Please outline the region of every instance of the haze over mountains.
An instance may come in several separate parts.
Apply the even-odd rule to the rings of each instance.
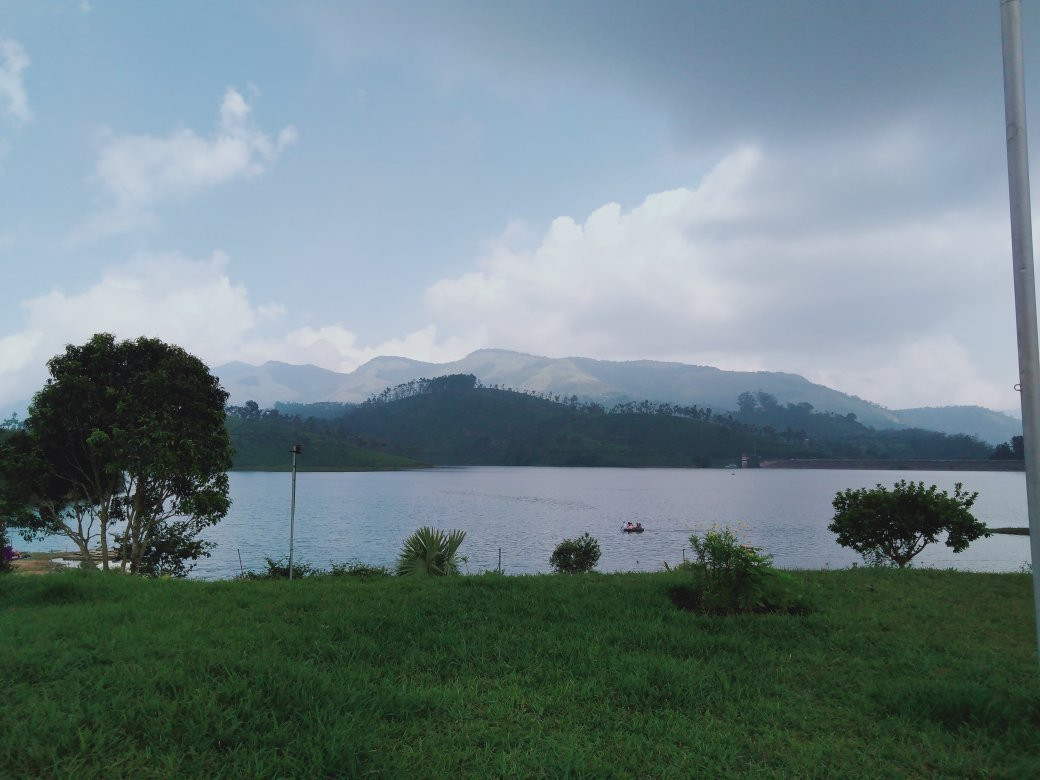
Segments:
[[[607,406],[620,402],[648,400],[710,407],[716,411],[735,410],[740,393],[764,391],[783,404],[810,403],[816,410],[855,415],[862,424],[877,428],[919,427],[949,433],[968,433],[995,445],[1021,433],[1021,422],[1008,415],[980,407],[964,406],[892,410],[789,373],[726,371],[711,367],[645,360],[617,362],[578,357],[555,359],[496,349],[481,349],[455,362],[437,364],[396,357],[377,357],[346,375],[310,365],[294,365],[272,361],[259,366],[234,361],[212,369],[230,395],[229,402],[240,406],[250,399],[267,408],[277,403],[360,402],[390,387],[417,379],[463,373],[475,375],[484,385],[526,390],[599,402]]]

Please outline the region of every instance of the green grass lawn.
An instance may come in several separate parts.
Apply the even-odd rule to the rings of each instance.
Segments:
[[[72,573],[0,577],[0,776],[267,777],[438,776],[601,777],[1040,777],[1040,668],[1037,663],[1029,576],[857,569],[796,573],[814,607],[809,615],[704,617],[675,609],[667,593],[685,581],[683,573],[525,577],[475,576],[436,580],[327,578],[286,581],[213,582],[139,580],[117,575]]]

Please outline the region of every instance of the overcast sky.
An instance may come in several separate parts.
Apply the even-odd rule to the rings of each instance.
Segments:
[[[348,371],[378,354],[445,362],[484,346],[549,356],[672,360],[731,368],[793,372],[891,407],[969,403],[1010,410],[1018,406],[998,0],[758,2],[560,0],[416,2],[0,0],[0,413],[32,395],[45,380],[47,358],[99,331],[154,336],[179,344],[208,362],[280,360]],[[1026,1],[1023,20],[1028,107],[1040,115],[1040,7]]]

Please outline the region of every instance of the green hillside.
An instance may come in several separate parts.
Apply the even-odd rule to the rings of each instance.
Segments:
[[[986,460],[993,448],[973,437],[913,429],[879,431],[861,424],[853,414],[817,413],[808,403],[780,405],[769,393],[743,393],[738,413],[715,414],[711,409],[648,402],[618,404],[608,410],[597,404],[480,386],[472,374],[415,380],[386,390],[361,405],[338,405],[292,406],[295,416],[260,411],[256,404],[231,408],[229,425],[237,449],[235,468],[285,469],[289,444],[299,442],[308,450],[307,468],[398,468],[422,465],[508,465],[654,467],[710,467],[739,461],[742,455],[767,459],[808,458],[935,459]]]
[[[298,460],[298,469],[310,471],[331,470],[386,470],[421,467],[427,465],[405,457],[368,448],[334,431],[293,418],[271,415],[261,419],[249,419],[228,415],[227,425],[235,451],[233,466],[234,470],[275,471],[289,470],[291,462],[290,447],[294,444],[302,444],[304,456]]]
[[[824,449],[830,457],[847,458],[936,459],[980,460],[989,458],[994,450],[990,445],[973,436],[962,434],[950,434],[918,428],[876,430],[861,423],[854,413],[841,415],[830,412],[816,412],[810,403],[782,404],[772,394],[760,391],[742,393],[736,398],[738,410],[734,417],[740,422],[767,432],[782,432],[787,439],[800,437],[815,449]]]
[[[442,464],[661,466],[705,466],[716,460],[738,458],[741,447],[749,443],[750,436],[736,436],[715,424],[697,420],[649,415],[606,415],[502,390],[478,390],[454,395],[424,395],[356,410],[341,423],[346,431],[391,442],[395,450],[415,459]]]
[[[378,399],[353,409],[334,425],[344,434],[387,442],[389,450],[418,460],[445,465],[583,465],[612,466],[705,466],[725,464],[752,450],[761,436],[740,426],[730,427],[706,419],[636,411],[632,413],[606,413],[600,406],[562,403],[518,392],[477,387],[471,376],[469,384],[447,377],[395,389],[386,400]],[[770,449],[779,453],[792,449],[769,436]],[[455,380],[453,385],[441,380]]]

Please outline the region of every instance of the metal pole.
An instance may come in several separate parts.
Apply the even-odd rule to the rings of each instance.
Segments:
[[[1037,319],[1031,225],[1031,215],[1021,32],[1021,0],[1001,0],[1002,40],[1011,233],[1019,365],[1019,385],[1023,423],[1026,487],[1038,653],[1040,659],[1040,353],[1037,336]]]
[[[291,503],[290,526],[289,568],[289,580],[293,580],[293,558],[294,536],[295,503],[296,489],[296,459],[302,448],[298,445],[294,444],[291,450],[292,454],[292,482]]]

